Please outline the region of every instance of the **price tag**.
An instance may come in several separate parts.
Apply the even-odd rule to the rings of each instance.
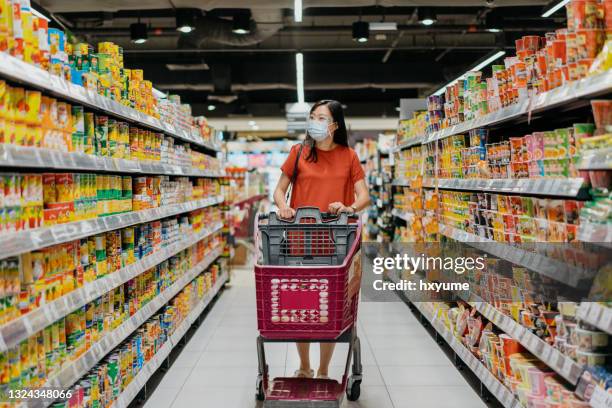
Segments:
[[[596,386],[589,402],[591,407],[596,408],[612,408],[612,394],[605,391],[601,386]]]
[[[608,307],[604,306],[600,306],[602,309],[601,315],[599,319],[599,327],[605,331],[609,334],[612,334],[612,309]]]

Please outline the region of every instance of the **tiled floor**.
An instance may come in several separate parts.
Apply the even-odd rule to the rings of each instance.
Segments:
[[[382,408],[477,408],[486,406],[463,378],[434,341],[402,302],[386,303],[368,303],[360,304],[358,329],[362,344],[362,357],[364,368],[361,396],[358,402],[345,402],[343,407]],[[261,406],[254,398],[257,361],[255,341],[257,335],[254,285],[252,268],[234,272],[231,285],[221,296],[196,333],[187,344],[146,403],[145,408],[218,408],[252,408]],[[272,376],[291,375],[298,366],[299,359],[294,344],[266,344],[266,355]],[[338,345],[331,364],[330,375],[334,378],[340,378],[344,369],[347,345]],[[311,355],[312,366],[317,367],[318,345],[313,345]]]

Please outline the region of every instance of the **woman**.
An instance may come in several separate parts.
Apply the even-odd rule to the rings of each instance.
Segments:
[[[283,218],[294,218],[296,208],[309,206],[318,207],[321,211],[336,214],[343,212],[353,214],[366,208],[370,204],[369,194],[365,180],[365,175],[356,152],[348,146],[348,139],[342,106],[339,102],[332,100],[323,100],[314,104],[310,111],[305,142],[300,154],[300,145],[293,146],[288,157],[281,168],[282,174],[274,193],[274,200],[279,209],[279,215]],[[309,343],[297,343],[300,360],[300,366],[295,375],[299,377],[313,378],[315,372],[310,368]],[[320,362],[317,374],[317,378],[328,378],[328,370],[335,343],[320,343]],[[292,179],[298,156],[297,175],[292,190],[290,203],[286,202],[285,196]]]

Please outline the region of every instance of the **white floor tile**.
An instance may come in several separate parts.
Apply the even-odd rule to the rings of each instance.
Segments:
[[[158,386],[155,391],[147,400],[144,406],[146,408],[169,408],[172,404],[175,399],[180,393],[180,387],[164,387]]]
[[[384,381],[387,386],[433,386],[437,387],[442,386],[467,386],[467,382],[454,367],[434,366],[380,366],[381,371]]]
[[[250,408],[258,405],[255,399],[254,385],[249,387],[226,386],[224,387],[209,387],[200,385],[196,387],[187,387],[183,388],[171,408],[182,408],[199,407],[206,408],[210,407],[237,408]]]
[[[199,361],[196,367],[241,367],[256,368],[258,365],[257,354],[251,351],[235,351],[227,352],[205,351]],[[284,366],[286,361],[286,350],[271,350],[266,353],[266,361],[269,366]]]
[[[447,387],[443,386],[423,387],[400,387],[390,386],[389,391],[395,408],[485,408],[486,406],[475,392],[470,387]]]
[[[195,366],[201,356],[202,352],[196,351],[190,351],[182,350],[180,354],[179,354],[174,362],[172,362],[172,368],[191,368]]]
[[[188,377],[193,369],[193,367],[187,368],[181,368],[172,366],[170,370],[162,379],[157,388],[173,388],[182,387]]]
[[[395,365],[404,366],[414,365],[419,366],[441,366],[452,367],[452,363],[442,350],[436,346],[429,348],[393,349],[377,349],[374,353],[377,363],[382,366],[391,366]]]
[[[347,401],[346,396],[342,406],[344,408],[394,408],[389,394],[385,386],[363,386],[362,384],[360,398],[356,401]],[[421,408],[415,405],[411,408]]]

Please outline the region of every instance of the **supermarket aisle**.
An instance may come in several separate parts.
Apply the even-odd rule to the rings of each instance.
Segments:
[[[484,404],[405,305],[401,302],[391,303],[361,303],[359,320],[364,369],[361,397],[357,403],[344,402],[346,407],[397,408],[429,408],[484,407]],[[183,350],[145,405],[146,408],[170,408],[205,407],[249,408],[259,406],[254,397],[257,360],[255,348],[256,324],[255,295],[251,269],[236,271],[232,279],[232,286],[224,292],[196,333]],[[298,356],[293,344],[267,344],[266,351],[272,376],[291,375],[298,366]],[[334,378],[340,378],[344,367],[347,345],[338,345],[329,374]],[[315,359],[318,360],[318,345],[312,345],[311,361],[316,369]]]

